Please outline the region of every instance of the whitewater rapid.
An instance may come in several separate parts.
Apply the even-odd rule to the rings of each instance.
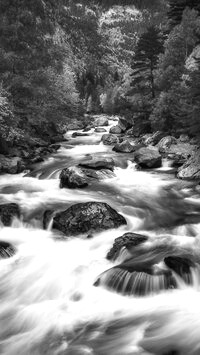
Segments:
[[[130,156],[113,153],[111,147],[105,146],[100,142],[101,134],[94,134],[93,130],[85,137],[78,137],[63,143],[58,153],[36,166],[32,174],[26,172],[16,175],[5,175],[0,177],[0,203],[14,202],[19,205],[23,216],[21,220],[14,219],[11,227],[0,226],[0,240],[10,242],[18,251],[12,258],[0,260],[0,355],[91,355],[144,355],[151,354],[165,355],[172,351],[185,355],[200,355],[200,274],[198,265],[200,253],[200,224],[177,224],[178,217],[186,210],[200,204],[198,196],[188,196],[187,191],[179,192],[176,188],[176,181],[174,177],[166,175],[164,168],[162,173],[138,171]],[[192,270],[192,281],[189,285],[176,275],[178,289],[171,289],[141,297],[121,295],[104,287],[93,287],[98,276],[116,264],[106,259],[106,255],[112,246],[114,239],[127,232],[137,232],[148,236],[148,241],[140,247],[134,257],[137,262],[158,253],[164,249],[170,252],[191,256],[197,264],[196,269]],[[65,209],[74,203],[96,201],[106,202],[126,218],[128,225],[95,234],[93,239],[87,239],[85,235],[65,239],[54,230],[43,230],[41,216],[46,209]],[[85,190],[59,189],[59,174],[63,167],[78,164],[88,154],[113,157],[118,163],[113,176],[93,184]],[[127,254],[123,252],[116,263],[123,261]],[[67,138],[74,132],[69,132]],[[169,221],[173,222],[169,228]]]

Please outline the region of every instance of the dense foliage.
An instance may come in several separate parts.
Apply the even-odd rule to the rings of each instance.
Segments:
[[[60,127],[69,123],[74,119],[82,119],[84,113],[105,112],[111,114],[120,114],[141,125],[142,129],[163,129],[172,132],[187,132],[195,135],[199,129],[198,117],[199,107],[199,80],[200,6],[198,0],[93,0],[89,1],[53,0],[1,0],[0,5],[0,137],[11,141],[21,134],[40,135],[49,126]]]

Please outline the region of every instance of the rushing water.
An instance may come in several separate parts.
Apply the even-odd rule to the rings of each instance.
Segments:
[[[170,164],[164,160],[163,168],[148,172],[136,170],[131,154],[119,154],[112,152],[112,148],[104,145],[100,142],[102,133],[94,133],[92,129],[86,137],[71,138],[71,131],[66,136],[69,140],[63,144],[58,152],[43,163],[36,165],[31,174],[5,175],[0,177],[0,203],[15,202],[20,206],[23,214],[22,220],[14,220],[11,227],[0,227],[0,240],[11,243],[18,251],[13,257],[0,260],[0,355],[107,355],[187,354],[195,355],[200,354],[200,274],[199,270],[200,254],[200,223],[198,223],[200,207],[200,200],[197,192],[179,183],[170,172]],[[95,234],[93,239],[86,239],[84,235],[63,240],[59,234],[51,230],[51,223],[47,232],[42,229],[42,213],[48,209],[65,209],[76,202],[101,201],[106,202],[123,215],[128,222],[127,226]],[[150,276],[141,272],[135,273],[135,280],[140,283],[145,281],[149,292],[141,297],[132,293],[124,295],[106,287],[106,277],[112,277],[113,266],[128,265],[126,259],[130,260],[129,266],[138,268],[141,263],[154,261],[154,271],[164,269],[163,258],[169,255],[178,255],[187,257],[192,260],[195,266],[191,271],[190,282],[174,273],[177,289],[165,289],[162,275],[151,281]],[[89,155],[113,157],[116,163],[115,175],[95,183],[82,190],[59,189],[59,175],[62,168],[79,163]],[[128,232],[135,232],[148,236],[148,241],[128,251],[123,249],[115,262],[106,259],[106,254],[112,246],[114,239]],[[100,287],[93,287],[100,274]],[[125,278],[121,267],[117,276]],[[126,282],[130,282],[132,275],[128,280],[126,275]],[[111,269],[108,274],[104,272]]]

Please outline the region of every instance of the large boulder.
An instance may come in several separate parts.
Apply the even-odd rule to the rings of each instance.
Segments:
[[[79,164],[80,167],[92,169],[98,170],[107,169],[112,171],[114,168],[114,164],[115,166],[114,160],[111,158],[106,158],[102,157],[102,158],[95,157],[90,160],[84,161]]]
[[[122,141],[124,142],[118,143],[113,147],[113,151],[124,153],[130,153],[134,151],[135,149],[135,147],[131,145],[129,141],[127,140]]]
[[[114,134],[121,134],[123,131],[123,129],[118,125],[114,126],[112,126],[109,131],[109,133]]]
[[[136,151],[134,155],[136,163],[142,168],[157,168],[161,167],[162,163],[162,158],[160,154],[157,149],[153,148],[149,148],[143,147],[145,148],[140,148],[140,149]]]
[[[11,158],[3,156],[5,155],[0,155],[0,172],[11,174],[14,174],[18,173],[22,171],[21,167],[22,163],[21,158],[17,157],[13,157]]]
[[[104,134],[101,139],[104,145],[113,145],[119,142],[119,140],[117,136],[113,134]]]
[[[67,236],[73,235],[74,236],[81,234],[96,232],[112,228],[116,228],[127,223],[124,217],[118,213],[112,208],[108,204],[100,202],[87,202],[85,203],[80,203],[73,205],[65,211],[60,212],[56,214],[53,220],[53,228],[57,229],[62,232]]]
[[[81,169],[77,167],[68,167],[70,168],[63,169],[60,175],[60,188],[68,188],[72,189],[77,188],[83,188],[87,186],[88,186],[88,184],[84,175]]]
[[[177,144],[172,144],[168,150],[167,155],[168,158],[173,160],[173,165],[176,167],[178,167],[182,165],[186,162],[187,162],[194,152],[196,148],[196,146],[189,143],[183,142],[185,143],[177,142]]]
[[[107,254],[106,258],[109,260],[116,260],[119,255],[122,248],[127,248],[125,249],[130,250],[133,248],[147,241],[149,237],[135,233],[128,232],[121,236],[115,239],[112,247]]]
[[[176,144],[177,142],[176,138],[172,136],[167,136],[165,137],[164,137],[159,141],[157,147],[158,145],[158,149],[160,153],[167,153],[172,144]]]
[[[107,118],[108,117],[100,116],[96,118],[94,122],[94,125],[97,126],[108,126],[109,122]]]
[[[14,203],[7,203],[9,204],[4,204],[0,205],[0,221],[6,226],[10,226],[14,217],[20,218],[20,209],[18,205]]]
[[[190,180],[200,180],[200,151],[196,151],[184,164],[184,165],[179,168],[178,171],[177,177],[181,179]]]

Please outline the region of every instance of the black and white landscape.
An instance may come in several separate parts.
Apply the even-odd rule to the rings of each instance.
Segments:
[[[0,0],[0,355],[200,355],[200,108],[200,4],[198,0]]]

